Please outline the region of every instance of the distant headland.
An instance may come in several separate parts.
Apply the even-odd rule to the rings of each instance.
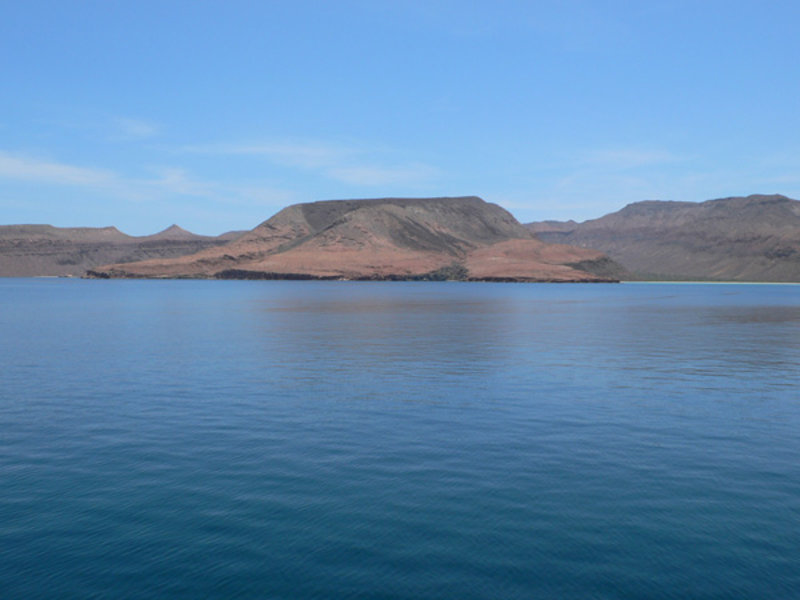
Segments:
[[[616,282],[625,271],[601,252],[540,241],[508,212],[475,196],[434,198],[394,198],[322,201],[289,206],[255,228],[224,245],[211,247],[181,257],[102,265],[87,272],[90,277],[115,278],[323,279],[363,280],[443,280],[549,282]]]
[[[568,244],[600,250],[625,267],[634,279],[653,280],[687,280],[777,282],[800,282],[800,202],[778,194],[722,198],[703,202],[647,201],[630,204],[621,210],[598,219],[582,222],[549,222],[531,223],[526,226],[542,241]]]
[[[778,282],[800,282],[800,202],[778,194],[723,198],[704,202],[644,201],[631,204],[617,212],[581,223],[548,221],[520,224],[509,212],[478,197],[394,198],[320,201],[289,206],[251,230],[231,232],[216,237],[195,235],[174,225],[154,235],[137,237],[127,235],[115,228],[59,228],[48,225],[0,225],[0,277],[77,276],[101,278],[314,279],[359,280],[438,280],[552,282],[608,282],[622,280],[684,280]]]

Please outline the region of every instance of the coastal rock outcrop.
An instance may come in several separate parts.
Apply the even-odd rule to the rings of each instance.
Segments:
[[[94,269],[87,275],[98,277],[312,279],[385,280],[444,279],[502,281],[615,281],[624,271],[601,252],[540,241],[508,212],[477,197],[448,197],[444,198],[396,198],[323,201],[289,206],[231,243],[177,258],[108,265]]]

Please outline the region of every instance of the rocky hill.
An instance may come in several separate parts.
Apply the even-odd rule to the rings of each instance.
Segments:
[[[170,258],[193,253],[203,249],[222,245],[237,237],[241,232],[233,232],[217,237],[199,236],[174,225],[154,235],[137,237],[126,235],[114,227],[94,228],[59,228],[48,225],[0,225],[0,276],[9,277],[50,276],[81,276],[88,270],[104,264],[129,262],[155,258]]]
[[[541,222],[526,225],[542,241],[569,244],[601,250],[642,279],[800,282],[800,202],[780,195],[752,195],[711,200],[701,203],[657,201],[638,202],[601,218],[580,223]]]
[[[88,275],[98,277],[185,277],[283,279],[451,279],[517,281],[605,281],[617,279],[624,271],[600,252],[539,241],[506,210],[475,197],[454,198],[347,200],[317,202],[290,206],[226,246],[206,249],[189,256],[124,264],[113,264],[92,270]]]

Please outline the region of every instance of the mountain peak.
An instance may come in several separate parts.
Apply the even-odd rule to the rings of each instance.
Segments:
[[[173,224],[163,230],[150,236],[144,236],[148,239],[156,240],[186,240],[202,238],[203,237],[188,231],[175,224]]]

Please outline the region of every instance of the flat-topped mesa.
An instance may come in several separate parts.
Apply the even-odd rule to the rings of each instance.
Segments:
[[[86,275],[99,277],[314,279],[465,279],[527,281],[614,281],[622,271],[600,252],[544,243],[538,240],[505,209],[474,196],[435,198],[391,198],[323,201],[289,206],[229,244],[177,258],[108,265],[94,270]],[[602,274],[592,273],[595,266]]]
[[[601,250],[641,279],[710,280],[800,282],[800,202],[778,194],[723,198],[702,202],[648,201],[633,203],[614,213],[582,223],[538,223],[527,226],[543,241],[570,244]]]
[[[516,237],[525,238],[530,237],[524,227],[508,212],[495,204],[488,203],[475,196],[462,197],[418,198],[389,198],[369,200],[338,200],[305,204],[300,205],[307,222],[318,231],[333,224],[352,212],[363,211],[369,213],[377,210],[386,212],[401,220],[447,229],[453,236],[479,243],[493,243],[504,239]],[[414,233],[405,231],[395,231],[398,242],[407,241],[413,244],[417,242],[413,237],[403,238],[402,233]]]

